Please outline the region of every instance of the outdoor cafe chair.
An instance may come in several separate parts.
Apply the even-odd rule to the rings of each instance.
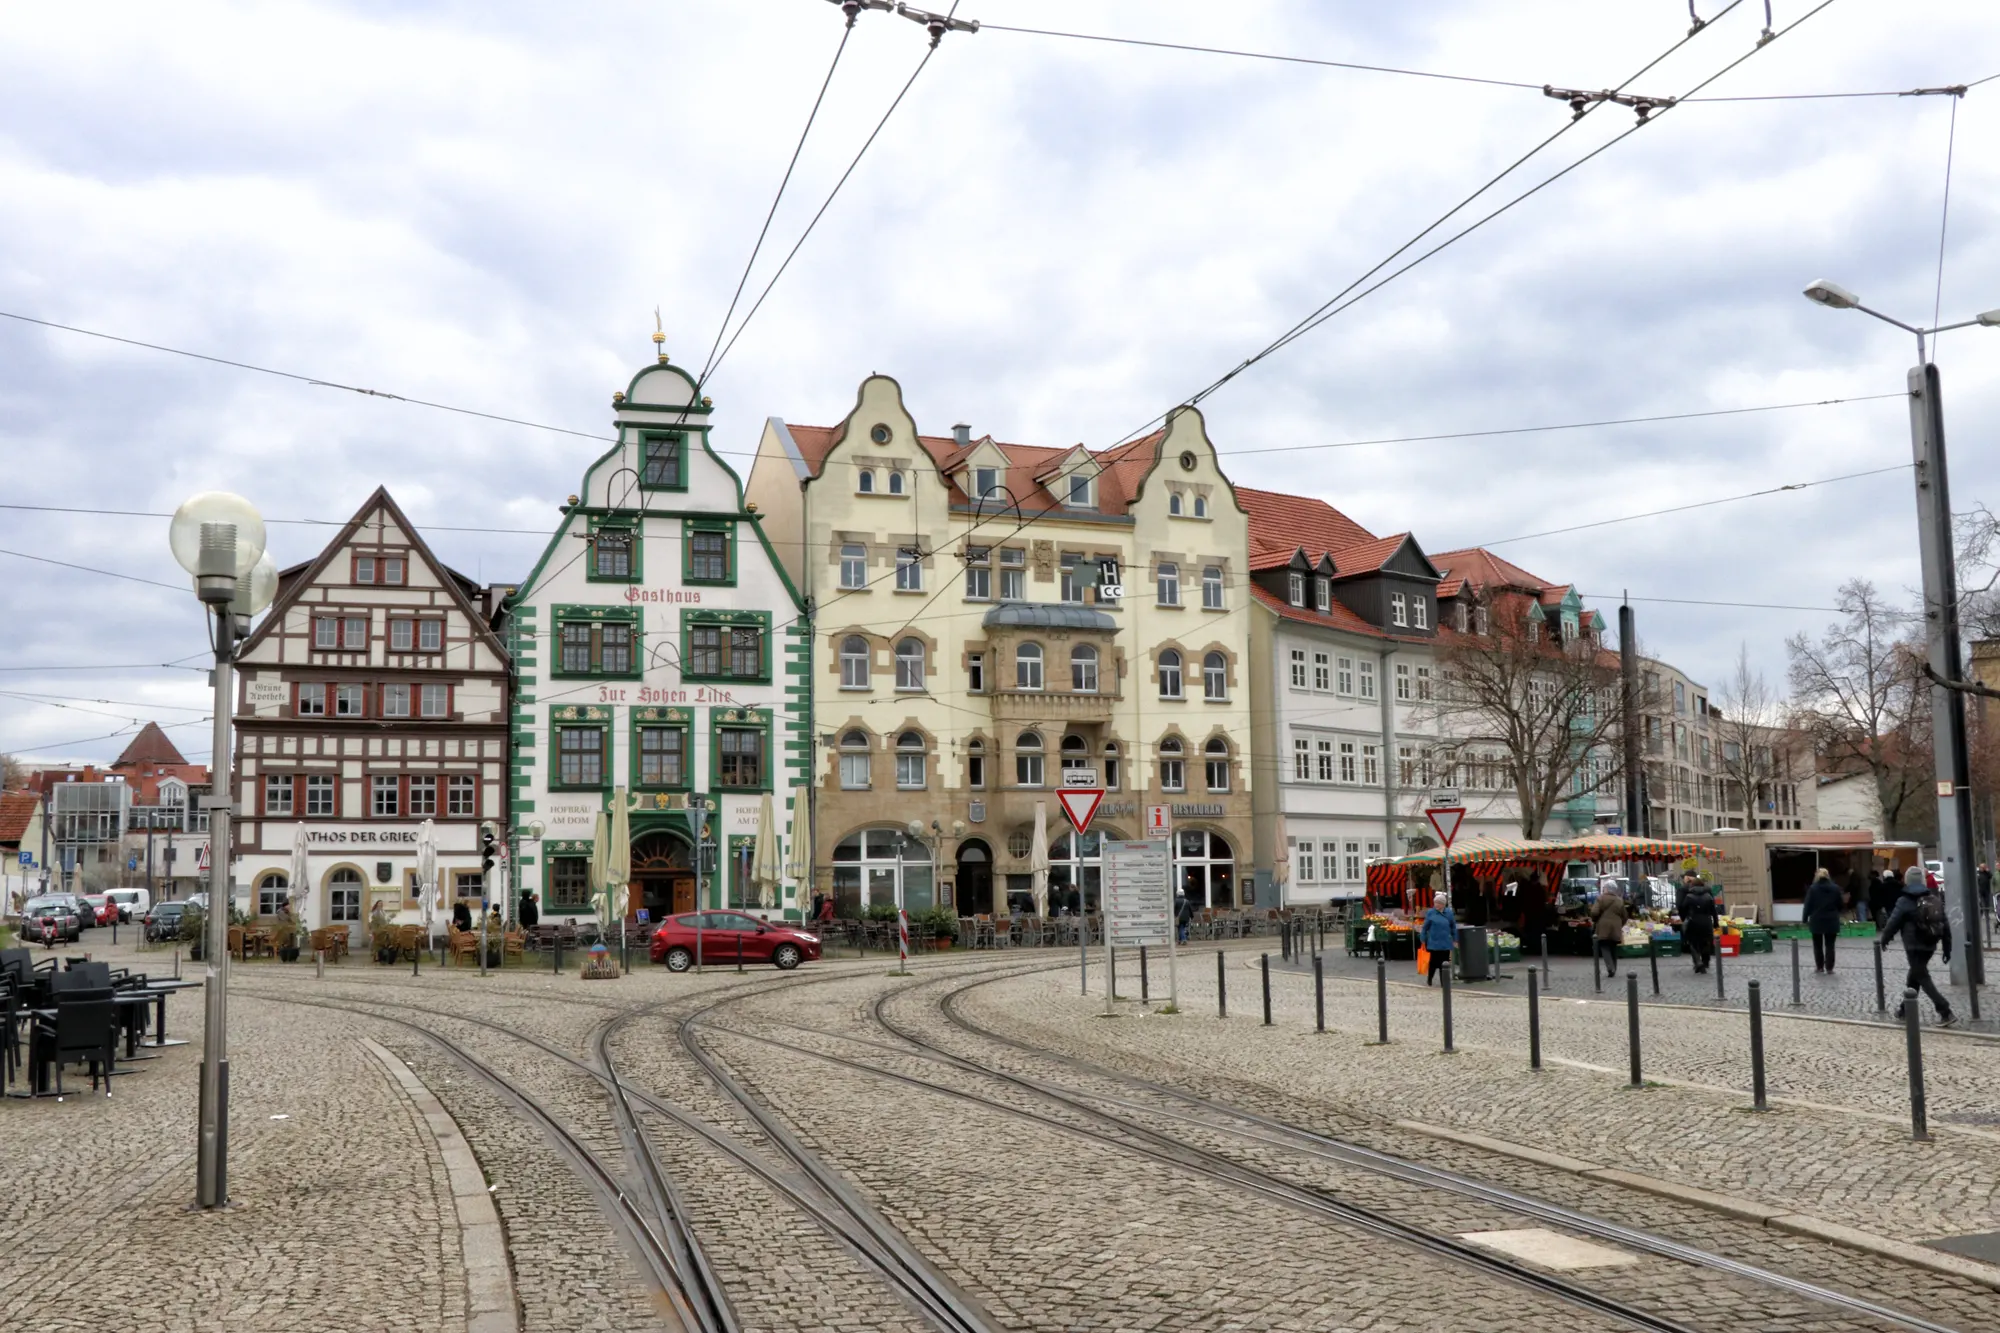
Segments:
[[[113,1005],[108,992],[87,992],[96,998],[83,998],[80,994],[58,1004],[53,1018],[37,1017],[31,1044],[31,1065],[38,1070],[53,1062],[55,1073],[55,1091],[58,1098],[63,1095],[62,1066],[75,1060],[88,1060],[94,1091],[101,1073],[107,1098],[110,1094],[110,1079],[114,1058],[116,1025]]]

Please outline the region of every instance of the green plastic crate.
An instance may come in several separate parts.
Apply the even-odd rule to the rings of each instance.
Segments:
[[[1748,954],[1773,952],[1773,943],[1771,931],[1759,929],[1743,932],[1743,952]]]

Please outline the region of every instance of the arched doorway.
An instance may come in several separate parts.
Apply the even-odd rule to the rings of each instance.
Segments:
[[[966,916],[991,914],[993,910],[993,880],[991,851],[983,841],[969,838],[959,845],[956,860],[956,889],[959,914]]]
[[[631,848],[631,890],[628,896],[628,911],[646,908],[651,922],[658,922],[666,916],[695,910],[695,886],[688,842],[676,835],[665,831],[654,831],[635,838]]]
[[[1235,904],[1233,851],[1222,834],[1201,830],[1182,830],[1176,836],[1176,857],[1182,890],[1194,908],[1232,908]]]

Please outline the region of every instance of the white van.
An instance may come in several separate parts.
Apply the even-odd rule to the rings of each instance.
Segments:
[[[106,898],[117,906],[121,922],[127,923],[144,916],[151,906],[150,894],[145,888],[118,888],[106,891]]]

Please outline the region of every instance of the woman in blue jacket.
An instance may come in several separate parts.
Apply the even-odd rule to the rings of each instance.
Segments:
[[[1426,984],[1431,986],[1440,967],[1449,968],[1458,926],[1447,895],[1441,892],[1436,895],[1433,907],[1426,911],[1422,925],[1423,944],[1428,953]]]

